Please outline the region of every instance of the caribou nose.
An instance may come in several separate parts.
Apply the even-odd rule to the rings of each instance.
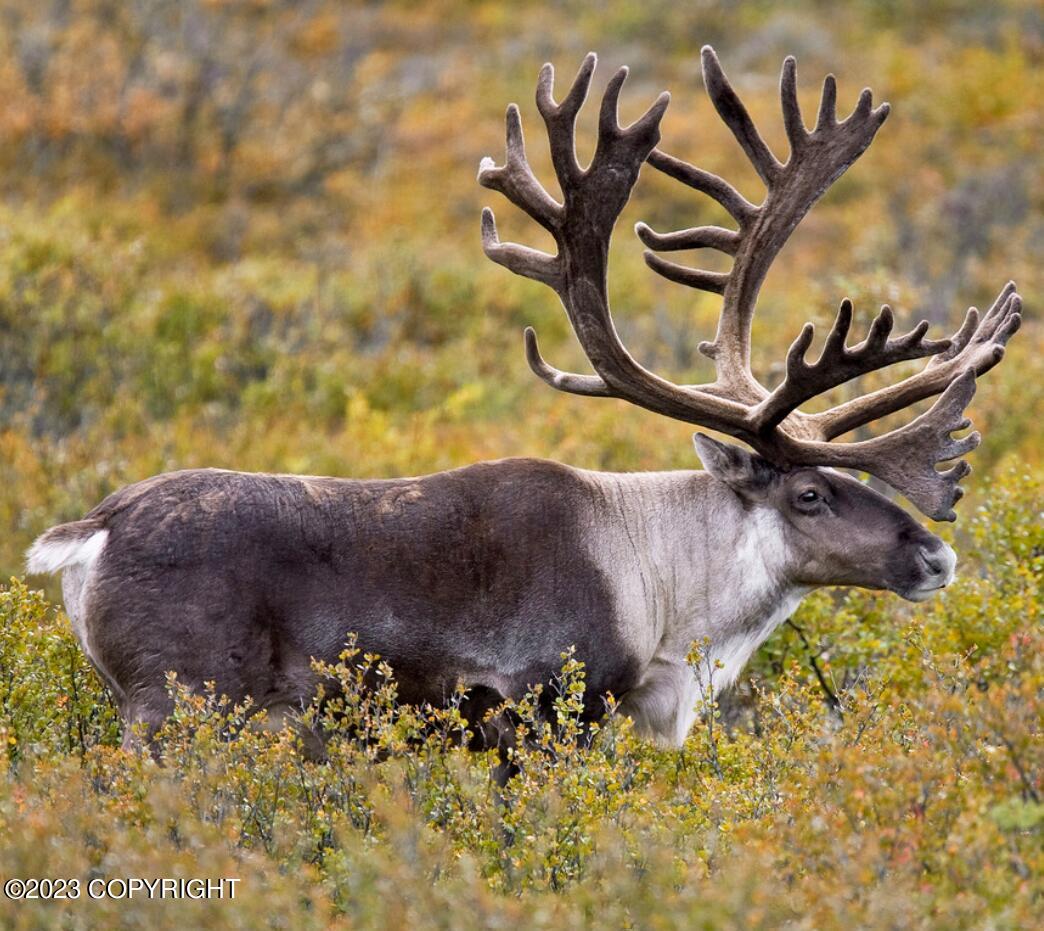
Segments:
[[[943,569],[943,563],[941,555],[939,551],[929,549],[925,547],[919,547],[918,555],[922,565],[930,574],[937,575],[941,574]]]
[[[917,557],[921,566],[928,576],[934,580],[938,579],[941,586],[947,585],[953,580],[956,561],[956,555],[950,546],[941,542],[934,547],[922,546],[918,548]]]

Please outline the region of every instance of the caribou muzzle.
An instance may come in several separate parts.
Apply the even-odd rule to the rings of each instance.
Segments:
[[[952,583],[955,577],[956,555],[953,549],[939,538],[931,536],[930,542],[915,544],[915,549],[910,562],[910,571],[916,582],[912,585],[905,583],[892,589],[906,600],[917,602],[925,601]]]

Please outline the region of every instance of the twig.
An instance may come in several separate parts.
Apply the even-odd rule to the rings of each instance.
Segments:
[[[803,629],[789,618],[784,622],[797,633],[808,654],[809,661],[829,706],[842,720],[844,715],[842,702],[829,685],[817,661],[817,653],[815,655]]]

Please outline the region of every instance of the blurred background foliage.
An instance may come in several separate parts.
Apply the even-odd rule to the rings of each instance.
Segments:
[[[711,43],[771,145],[786,153],[776,88],[782,57],[796,54],[805,115],[813,112],[823,74],[836,73],[842,110],[868,85],[894,108],[873,146],[804,221],[766,280],[755,325],[754,369],[770,383],[804,320],[827,324],[846,295],[863,323],[887,300],[903,326],[925,317],[946,333],[1014,277],[1026,301],[1026,321],[1003,364],[983,378],[970,414],[985,437],[954,529],[965,573],[947,597],[914,609],[887,595],[819,593],[758,652],[746,681],[678,754],[640,745],[627,735],[587,756],[560,747],[563,766],[536,757],[513,791],[508,843],[483,762],[431,749],[394,753],[380,768],[343,751],[354,767],[305,770],[287,743],[233,747],[190,706],[165,773],[113,749],[120,727],[61,616],[19,582],[0,594],[0,732],[10,769],[0,788],[0,828],[20,841],[0,846],[3,874],[131,875],[200,868],[274,886],[265,906],[205,915],[241,927],[426,923],[440,913],[452,928],[500,924],[692,927],[694,913],[709,927],[1028,927],[1041,909],[1041,480],[1044,476],[1041,175],[1042,13],[1030,0],[887,0],[510,2],[474,0],[378,3],[262,0],[0,0],[0,521],[0,572],[18,574],[30,539],[54,522],[77,518],[115,488],[167,469],[202,466],[370,477],[415,474],[500,456],[534,455],[601,469],[694,468],[688,428],[616,402],[561,396],[531,376],[522,355],[521,328],[534,324],[549,360],[582,371],[584,363],[553,294],[486,261],[478,243],[479,208],[493,205],[504,237],[541,246],[534,225],[474,182],[480,157],[502,158],[504,105],[520,102],[534,169],[552,184],[532,91],[543,60],[568,78],[590,48],[601,54],[595,93],[620,63],[632,67],[621,105],[625,121],[670,88],[662,148],[730,179],[755,202],[760,184],[703,93],[697,51]],[[695,346],[714,332],[720,299],[668,283],[645,269],[633,222],[671,228],[725,221],[715,204],[646,169],[618,228],[609,279],[619,330],[641,362],[680,381],[711,374]],[[112,908],[109,921],[180,921],[187,915]],[[13,910],[5,921],[46,927],[49,913]],[[592,152],[594,115],[580,118],[580,153]]]

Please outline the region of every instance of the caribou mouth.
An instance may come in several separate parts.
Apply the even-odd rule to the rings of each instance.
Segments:
[[[895,590],[903,599],[913,602],[922,602],[930,599],[937,593],[946,588],[948,583],[928,587],[920,587],[904,590]]]

